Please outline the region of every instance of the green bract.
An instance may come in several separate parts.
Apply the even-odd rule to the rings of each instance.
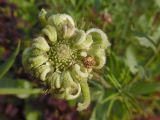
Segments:
[[[72,99],[76,99],[82,93],[84,100],[83,102],[78,104],[78,110],[80,111],[87,108],[90,103],[90,93],[87,81],[89,76],[91,75],[92,69],[99,69],[103,67],[106,61],[105,51],[110,45],[110,44],[105,33],[99,29],[93,28],[86,32],[82,30],[77,29],[71,16],[64,14],[57,14],[46,17],[46,13],[45,10],[42,10],[39,16],[40,20],[44,26],[42,30],[40,35],[32,41],[31,47],[26,49],[23,54],[23,60],[22,58],[23,65],[26,71],[27,71],[34,76],[42,81],[49,86],[49,92],[57,98],[69,100]]]

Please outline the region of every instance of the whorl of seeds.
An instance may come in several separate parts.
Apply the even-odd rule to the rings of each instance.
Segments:
[[[49,86],[49,92],[57,98],[69,100],[72,99],[76,99],[82,93],[83,98],[83,102],[78,104],[78,110],[80,111],[85,109],[89,106],[90,102],[90,93],[87,81],[92,72],[92,69],[101,69],[104,65],[106,61],[106,57],[105,53],[106,49],[110,46],[110,44],[105,33],[99,29],[93,28],[86,32],[82,30],[77,29],[71,16],[64,14],[58,14],[52,15],[48,17],[46,16],[46,12],[43,8],[39,15],[40,20],[44,27],[42,30],[40,35],[32,41],[31,46],[24,51],[22,58],[22,62],[25,69],[28,72],[45,83],[45,84]]]

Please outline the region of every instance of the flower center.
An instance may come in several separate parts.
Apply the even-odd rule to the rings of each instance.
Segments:
[[[57,70],[61,71],[65,70],[67,68],[72,65],[77,57],[76,55],[77,51],[70,48],[70,45],[67,43],[59,42],[55,44],[51,46],[51,47],[48,53],[49,57],[49,61],[52,65],[54,69],[55,67],[56,72]]]
[[[59,60],[65,60],[63,61],[70,59],[71,55],[72,57],[72,52],[68,45],[63,44],[59,44],[61,45],[58,45],[57,50],[57,55]]]

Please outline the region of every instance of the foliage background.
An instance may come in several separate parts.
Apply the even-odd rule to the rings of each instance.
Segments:
[[[153,120],[160,120],[160,0],[76,0],[0,0],[0,119],[3,120],[83,120]],[[101,28],[107,34],[112,46],[107,52],[107,62],[102,71],[94,71],[94,75],[93,79],[89,80],[92,98],[92,104],[86,111],[78,112],[75,109],[76,101],[68,101],[56,100],[49,95],[41,94],[43,86],[42,86],[34,79],[24,72],[21,62],[21,56],[24,49],[29,45],[31,40],[39,33],[40,29],[38,18],[38,14],[41,8],[45,8],[49,13],[66,13],[71,15],[75,20],[79,28],[87,29],[93,27]]]

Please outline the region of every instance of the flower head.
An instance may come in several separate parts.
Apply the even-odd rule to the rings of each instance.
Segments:
[[[32,41],[31,46],[24,51],[23,56],[22,62],[25,69],[27,71],[34,76],[42,81],[50,87],[49,92],[54,96],[61,99],[67,99],[65,100],[76,99],[82,93],[84,100],[83,102],[78,104],[78,110],[82,110],[87,108],[90,103],[90,93],[87,81],[92,72],[92,69],[101,69],[104,65],[106,61],[106,57],[105,53],[106,49],[110,46],[110,44],[105,33],[99,29],[93,28],[87,31],[80,30],[76,28],[72,17],[66,14],[57,14],[46,17],[46,11],[42,10],[39,16],[41,22],[43,23],[44,27],[41,31],[41,34]]]

